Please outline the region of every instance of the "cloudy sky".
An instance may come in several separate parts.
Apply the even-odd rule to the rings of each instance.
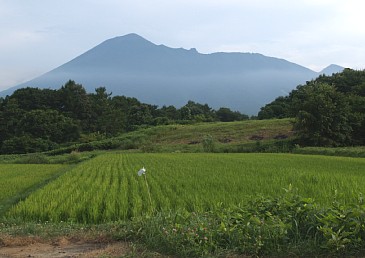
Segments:
[[[358,0],[234,0],[63,0],[0,0],[0,91],[38,76],[68,61],[100,43],[106,39],[131,33],[136,33],[157,44],[163,44],[171,47],[196,48],[200,53],[225,52],[252,52],[286,59],[317,71],[333,63],[356,69],[365,69],[365,1]]]

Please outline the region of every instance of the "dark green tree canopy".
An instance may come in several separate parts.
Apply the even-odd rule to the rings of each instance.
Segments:
[[[350,124],[350,115],[351,111],[349,103],[346,97],[343,93],[339,92],[331,85],[323,83],[312,83],[303,88],[303,92],[302,99],[294,104],[297,111],[296,122],[295,120],[294,129],[298,131],[301,143],[314,146],[344,146],[352,143],[352,128]]]
[[[179,109],[172,106],[159,108],[154,105],[142,103],[135,98],[123,96],[112,96],[105,87],[97,87],[94,93],[87,93],[83,86],[71,80],[57,90],[33,88],[17,89],[12,95],[0,99],[0,153],[20,153],[49,150],[61,145],[68,144],[82,140],[83,142],[93,140],[97,135],[98,139],[117,135],[127,131],[135,130],[142,126],[152,126],[173,123],[186,123],[206,121],[227,120],[216,115],[216,111],[207,105],[190,101],[184,106]],[[230,112],[230,120],[240,120],[244,115],[237,112]]]
[[[357,71],[346,68],[343,72],[334,74],[330,76],[322,75],[316,79],[308,82],[304,85],[300,85],[287,96],[278,98],[261,109],[258,115],[259,119],[279,118],[290,117],[296,118],[294,125],[302,145],[328,146],[365,145],[365,71]]]
[[[216,111],[216,115],[219,120],[220,121],[224,122],[228,122],[244,120],[248,119],[250,118],[246,115],[242,114],[239,112],[230,110],[229,108],[225,108],[223,107]]]

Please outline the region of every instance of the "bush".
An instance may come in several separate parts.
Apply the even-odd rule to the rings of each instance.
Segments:
[[[202,143],[204,152],[214,152],[215,148],[215,145],[213,137],[211,135],[207,135],[203,137]]]
[[[16,160],[14,163],[23,164],[49,164],[50,162],[46,155],[41,153],[37,153],[33,154],[30,154],[22,157]]]
[[[365,157],[365,148],[363,147],[339,147],[335,148],[317,147],[298,147],[293,150],[293,153],[300,154],[322,155],[333,156],[356,157]]]
[[[14,137],[4,141],[2,145],[1,152],[1,153],[6,154],[15,154],[30,153],[48,151],[56,148],[57,144],[49,140],[46,140],[38,138],[34,138],[28,135],[24,135],[19,137]]]
[[[72,151],[68,156],[67,161],[67,163],[76,163],[80,162],[80,153],[76,151]]]
[[[286,193],[276,198],[272,197],[259,197],[240,207],[227,208],[221,205],[210,211],[202,213],[191,213],[184,211],[158,213],[153,216],[133,219],[133,229],[129,231],[129,237],[141,240],[149,247],[158,251],[185,257],[218,256],[224,256],[232,253],[252,256],[307,256],[328,255],[335,256],[360,254],[365,246],[365,207],[361,197],[358,201],[348,205],[334,201],[332,207],[322,208],[317,205],[313,199],[300,197],[290,186]]]

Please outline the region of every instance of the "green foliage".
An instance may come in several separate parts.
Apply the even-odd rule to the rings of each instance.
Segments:
[[[32,136],[35,138],[39,138],[48,139],[52,142],[60,143],[73,141],[79,138],[79,126],[70,118],[64,116],[55,110],[32,110],[27,112],[24,116],[20,121],[20,127],[23,134],[27,134]]]
[[[190,108],[186,106],[182,107],[179,111],[180,111],[179,114],[180,112],[179,117],[183,120],[191,120],[192,118],[192,116]]]
[[[187,213],[183,211],[159,213],[153,216],[138,218],[133,221],[133,229],[129,231],[130,237],[140,240],[153,249],[167,253],[179,255],[185,257],[218,256],[224,256],[228,254],[237,254],[259,256],[286,256],[290,253],[290,256],[341,255],[358,254],[364,249],[365,233],[365,207],[362,202],[354,200],[350,205],[336,202],[328,208],[322,209],[313,199],[300,197],[290,186],[285,194],[281,194],[277,197],[257,197],[243,206],[227,208],[220,207],[211,211]]]
[[[202,141],[203,149],[204,152],[214,152],[215,149],[215,145],[213,137],[210,135],[205,135]]]
[[[21,159],[15,160],[17,161],[13,163],[22,164],[49,164],[50,162],[50,161],[46,155],[41,153],[31,153],[31,154],[23,156]]]
[[[27,153],[38,152],[47,151],[55,148],[56,144],[48,140],[41,139],[39,138],[35,138],[29,135],[22,135],[24,136],[17,137],[13,137],[4,141],[2,145],[1,150],[2,153],[13,154]]]
[[[300,154],[322,155],[333,156],[356,157],[360,157],[365,158],[365,147],[338,147],[334,148],[324,147],[297,147],[292,150],[293,153]]]
[[[6,99],[6,101],[15,101],[18,105],[20,109],[25,110],[31,110],[48,109],[48,108],[55,109],[59,109],[61,102],[59,92],[56,90],[46,89],[32,88],[28,87],[26,88],[17,89],[11,96]]]
[[[192,119],[197,121],[200,122],[205,122],[214,121],[214,113],[212,109],[206,104],[202,105],[204,104],[195,103],[194,101],[188,101],[188,102],[184,107],[186,108],[186,112],[189,113]],[[184,119],[184,117],[189,118],[190,117],[186,114],[184,115],[182,115],[182,119]],[[189,112],[187,112],[188,109]],[[188,120],[190,119],[185,119]]]
[[[304,85],[300,85],[287,96],[278,98],[261,109],[258,115],[259,119],[294,117],[296,118],[295,127],[300,138],[300,144],[310,146],[340,146],[365,145],[365,138],[364,134],[365,126],[365,71],[357,71],[346,68],[343,72],[334,74],[330,76],[322,75],[316,79],[308,82]]]
[[[289,113],[290,104],[290,100],[288,97],[284,97],[280,96],[270,103],[261,108],[258,114],[258,119],[267,119],[278,118],[278,119],[290,117],[290,111]]]
[[[73,119],[81,121],[87,121],[87,119],[90,115],[91,110],[90,101],[87,94],[85,88],[80,84],[76,84],[74,81],[70,80],[58,91],[60,96],[60,107],[59,111],[66,114]],[[88,124],[82,124],[83,128],[87,128]]]
[[[123,133],[153,126],[165,125],[173,123],[186,124],[201,122],[210,122],[218,120],[217,114],[221,114],[221,119],[229,121],[247,119],[247,116],[223,108],[219,112],[212,109],[206,104],[201,104],[190,101],[179,110],[172,106],[159,108],[157,106],[142,103],[136,99],[123,96],[113,96],[103,87],[96,88],[94,93],[87,93],[83,86],[70,80],[58,90],[31,88],[18,89],[12,95],[0,100],[0,148],[3,153],[24,153],[49,150],[55,147],[55,143],[65,146],[78,142],[84,143],[77,147],[81,151],[87,151],[97,149],[104,149],[117,148],[122,145],[112,143],[113,140],[99,144],[91,143],[93,135],[95,140],[100,140],[100,136],[110,138]],[[33,144],[37,147],[32,148],[27,145],[28,137],[34,138],[33,142],[40,142]],[[70,152],[76,148],[66,147],[62,152]],[[21,138],[27,140],[24,144],[16,143]],[[48,147],[43,145],[45,141],[49,141]],[[155,148],[146,148],[151,150]]]
[[[231,110],[228,108],[224,108],[222,107],[216,111],[216,115],[219,121],[226,122],[230,122],[235,121],[246,120],[250,118],[246,115],[239,113],[241,112],[235,111],[235,112]]]
[[[303,91],[301,100],[293,103],[294,109],[298,110],[294,127],[299,136],[300,143],[315,146],[341,146],[351,144],[352,128],[349,121],[350,111],[350,107],[345,95],[336,91],[334,87],[327,84],[310,84],[302,88]]]
[[[332,85],[334,85],[338,91],[347,94],[353,94],[365,97],[364,86],[365,78],[365,74],[364,70],[354,70],[347,68],[340,73],[332,74],[331,76],[323,75],[319,76],[315,81]]]

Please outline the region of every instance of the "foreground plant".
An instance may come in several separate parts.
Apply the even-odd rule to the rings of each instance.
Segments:
[[[155,250],[188,257],[199,256],[219,255],[231,253],[250,255],[282,255],[295,254],[299,256],[308,255],[329,255],[359,254],[365,248],[365,207],[362,201],[347,205],[334,201],[332,207],[322,208],[317,205],[313,199],[300,197],[295,191],[289,189],[285,194],[277,198],[267,198],[261,197],[254,200],[244,206],[228,209],[222,206],[212,211],[197,213],[180,212],[160,213],[154,216],[140,218],[133,221],[134,228],[132,238],[140,240]]]

